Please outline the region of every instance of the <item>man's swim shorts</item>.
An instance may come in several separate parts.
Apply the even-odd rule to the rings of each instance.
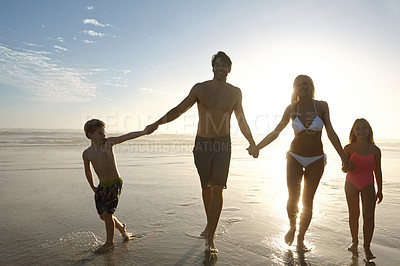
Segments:
[[[121,178],[112,181],[104,184],[100,183],[95,193],[95,202],[97,211],[99,215],[103,214],[104,212],[106,213],[113,214],[115,211],[117,207],[123,184],[123,182]]]
[[[218,137],[210,139],[198,136],[196,136],[195,142],[195,146],[193,150],[194,157],[194,161],[200,178],[202,188],[208,188],[214,185],[219,185],[226,189],[227,177],[228,177],[231,155],[231,140],[229,134],[228,136]]]

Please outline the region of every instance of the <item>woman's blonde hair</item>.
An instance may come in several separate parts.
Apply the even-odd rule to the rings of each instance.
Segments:
[[[314,99],[315,89],[313,81],[309,76],[305,75],[298,75],[295,79],[293,83],[293,91],[291,99],[291,103],[292,105],[299,101],[299,98],[297,94],[296,87],[297,82],[301,79],[306,78],[311,85],[311,91],[312,99]]]
[[[370,143],[375,144],[373,137],[373,132],[371,127],[369,123],[366,119],[362,118],[358,118],[360,119],[356,119],[351,129],[349,137],[349,142],[352,143],[357,141],[357,137],[355,136],[354,129],[357,122],[360,122],[367,126],[367,127],[369,130],[369,135],[368,133],[367,141]]]

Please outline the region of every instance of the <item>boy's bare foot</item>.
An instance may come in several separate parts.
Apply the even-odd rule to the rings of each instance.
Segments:
[[[371,248],[364,248],[365,256],[366,256],[366,260],[369,261],[376,258],[372,253],[370,249]]]
[[[124,223],[122,223],[123,227],[123,233],[121,233],[124,242],[127,241],[137,238],[139,238],[142,236],[136,235],[126,231],[126,224]]]
[[[210,240],[210,239],[206,241],[206,246],[207,246],[206,250],[211,253],[217,253],[219,252],[217,248],[216,247],[214,240]]]
[[[291,246],[294,240],[294,236],[296,231],[296,227],[290,227],[290,228],[285,236],[285,242],[290,246]]]
[[[105,244],[95,251],[95,253],[100,254],[105,253],[115,248],[115,247],[114,243],[105,243]]]

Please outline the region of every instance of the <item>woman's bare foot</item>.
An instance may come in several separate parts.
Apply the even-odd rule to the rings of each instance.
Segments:
[[[296,227],[290,227],[290,228],[285,236],[285,242],[290,246],[291,246],[294,240],[294,236],[296,231]]]
[[[366,260],[369,261],[376,258],[372,253],[370,249],[371,248],[364,248],[365,256],[366,256]]]
[[[202,233],[201,232],[200,237],[204,238],[208,238],[208,231],[207,226]]]
[[[115,247],[114,243],[105,243],[105,244],[95,251],[95,253],[100,254],[105,253],[111,250]]]
[[[121,224],[123,225],[123,232],[121,234],[123,238],[124,243],[126,241],[127,241],[137,238],[139,238],[139,236],[138,236],[126,231],[126,225],[125,223]]]
[[[297,251],[302,252],[307,252],[311,250],[311,248],[307,247],[304,243],[304,237],[299,237],[298,235],[297,242]]]

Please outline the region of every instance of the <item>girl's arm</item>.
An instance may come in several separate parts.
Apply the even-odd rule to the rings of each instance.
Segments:
[[[349,159],[351,155],[351,144],[349,144],[344,147],[344,151],[347,158]],[[352,170],[353,169],[351,169],[349,164],[345,164],[344,166],[343,164],[342,170],[345,174],[346,173]]]
[[[263,148],[269,144],[277,138],[281,132],[286,126],[289,123],[290,119],[291,112],[292,110],[291,105],[289,105],[284,112],[284,113],[281,120],[274,130],[270,133],[258,144],[257,143],[257,148],[261,150]]]
[[[374,154],[375,158],[375,175],[377,184],[377,188],[376,199],[378,200],[378,204],[383,201],[382,184],[382,179],[381,160],[381,152],[379,148],[375,146],[375,150]]]

